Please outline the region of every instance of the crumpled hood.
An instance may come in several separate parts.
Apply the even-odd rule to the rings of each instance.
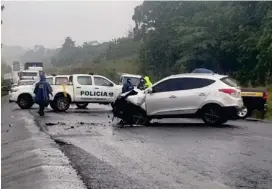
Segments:
[[[147,95],[146,91],[143,91],[136,88],[132,89],[138,93],[136,95],[128,96],[126,100],[129,102],[138,106],[140,106],[145,110],[146,110],[145,101],[146,95]],[[130,92],[125,92],[127,93],[123,93],[122,96],[124,96]]]

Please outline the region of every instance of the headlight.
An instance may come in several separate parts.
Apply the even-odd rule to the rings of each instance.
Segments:
[[[11,89],[10,92],[13,93],[18,91],[18,89]]]

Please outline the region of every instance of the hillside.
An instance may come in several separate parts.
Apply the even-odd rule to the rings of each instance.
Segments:
[[[12,62],[15,61],[19,61],[21,56],[25,54],[26,53],[28,49],[25,48],[20,46],[10,46],[3,44],[2,47],[1,51],[2,55],[1,55],[2,57],[8,65],[12,65]]]

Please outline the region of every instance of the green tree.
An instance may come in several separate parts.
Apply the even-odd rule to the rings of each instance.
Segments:
[[[224,74],[229,74],[239,79],[244,84],[248,84],[250,80],[252,84],[265,84],[266,79],[271,77],[271,54],[269,50],[271,49],[271,2],[162,2],[144,1],[143,4],[136,7],[132,18],[135,22],[134,37],[142,41],[140,52],[140,61],[145,72],[149,72],[157,77],[162,77],[174,73],[178,73],[191,70],[197,67],[205,67]]]

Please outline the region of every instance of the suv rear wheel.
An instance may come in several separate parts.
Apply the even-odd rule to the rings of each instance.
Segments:
[[[29,109],[33,106],[34,102],[33,98],[29,95],[25,94],[21,95],[18,97],[17,103],[21,109]]]
[[[202,110],[202,119],[205,123],[205,124],[213,126],[220,125],[226,122],[228,122],[227,121],[223,114],[223,110],[221,106],[214,104],[210,104],[212,105],[206,105]]]

